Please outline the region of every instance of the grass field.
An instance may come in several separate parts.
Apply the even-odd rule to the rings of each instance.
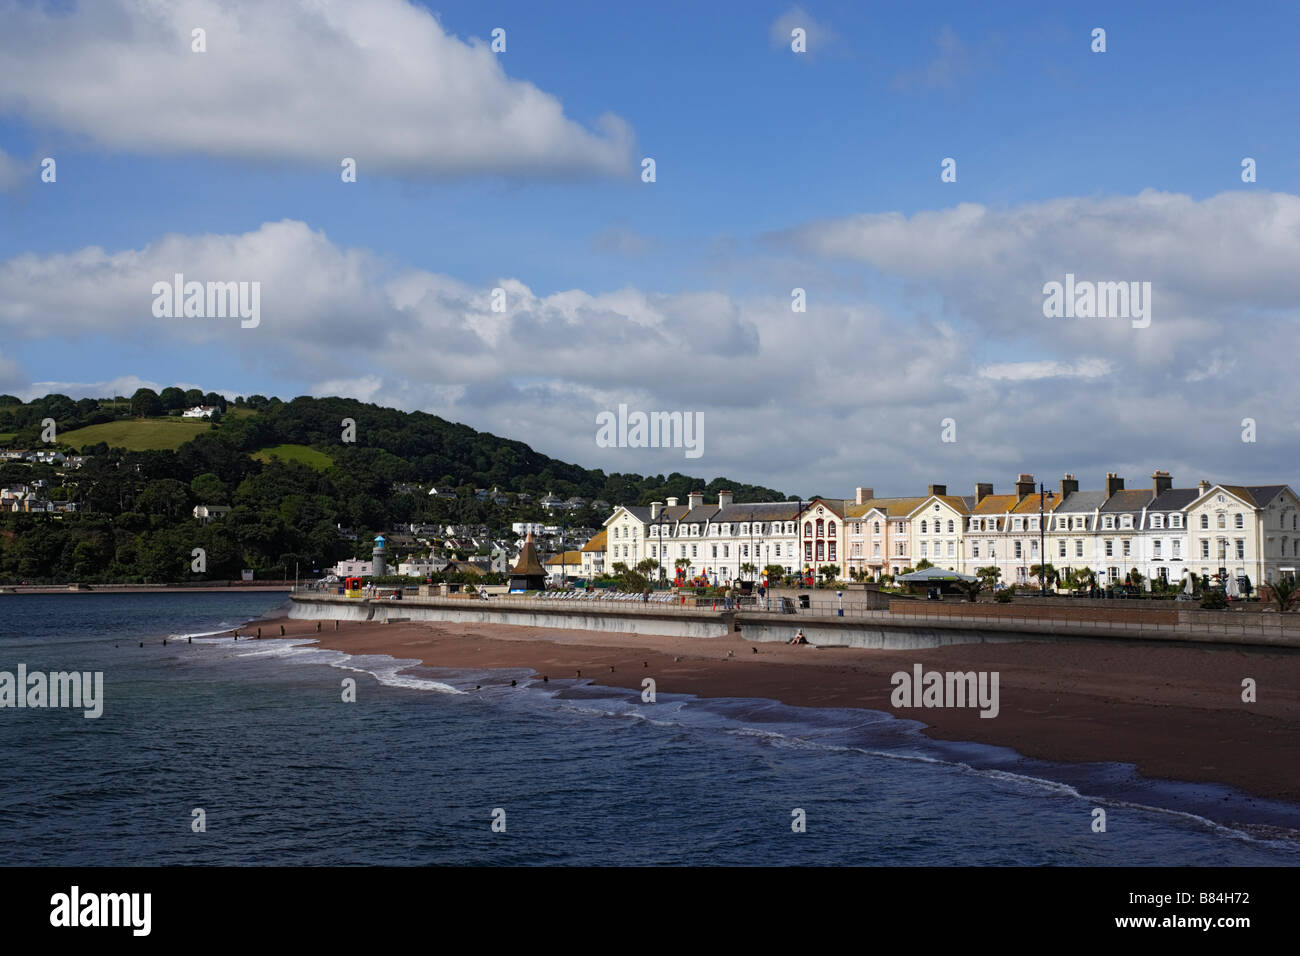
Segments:
[[[58,441],[76,447],[105,442],[111,447],[118,447],[133,451],[158,450],[174,450],[200,433],[210,429],[210,423],[204,420],[169,418],[125,420],[90,426],[58,434]]]
[[[15,439],[17,433],[0,433],[0,445],[7,445]]]
[[[285,462],[298,462],[306,465],[318,471],[325,471],[333,465],[333,459],[328,455],[308,446],[296,444],[285,444],[266,448],[252,454],[254,459],[264,462],[277,458]]]

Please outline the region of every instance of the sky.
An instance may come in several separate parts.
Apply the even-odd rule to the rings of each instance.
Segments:
[[[724,3],[588,4],[162,0],[0,3],[0,392],[98,397],[172,385],[246,395],[338,395],[440,415],[606,472],[717,474],[802,495],[913,494],[936,482],[967,495],[983,480],[1004,492],[1022,471],[1054,485],[1067,471],[1095,489],[1114,471],[1139,488],[1160,468],[1186,488],[1200,480],[1297,484],[1297,326],[1300,292],[1300,5],[955,3]],[[258,319],[157,315],[155,283],[185,281],[259,283]],[[696,447],[645,448],[599,440],[598,415],[680,411],[703,423]],[[1146,315],[1047,315],[1047,287],[1066,278],[1141,290]]]

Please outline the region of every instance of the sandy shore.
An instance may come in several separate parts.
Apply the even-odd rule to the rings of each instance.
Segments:
[[[1146,777],[1223,783],[1256,795],[1300,803],[1300,772],[1295,759],[1300,730],[1300,654],[1204,647],[1107,643],[961,645],[908,652],[754,644],[739,638],[697,639],[481,624],[379,623],[323,622],[319,636],[314,621],[279,619],[261,623],[265,637],[278,637],[281,624],[289,636],[318,637],[325,648],[419,660],[432,667],[529,668],[552,679],[581,677],[596,683],[640,690],[643,677],[653,676],[659,693],[774,699],[795,706],[869,708],[921,721],[932,738],[1008,746],[1029,757],[1065,762],[1115,761],[1134,764]],[[1000,675],[1000,712],[995,719],[980,718],[978,709],[893,708],[891,675],[919,664],[938,671],[997,671]],[[1243,703],[1241,684],[1247,676],[1257,681],[1257,703]]]

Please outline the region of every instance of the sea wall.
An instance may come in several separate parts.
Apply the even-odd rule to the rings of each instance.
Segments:
[[[800,628],[811,645],[879,649],[908,649],[970,643],[1083,640],[1129,640],[1300,649],[1300,614],[1294,627],[1290,615],[1199,614],[1185,611],[1138,615],[1116,614],[1090,619],[1030,613],[961,613],[972,605],[937,608],[913,601],[905,613],[869,609],[846,616],[805,611],[794,615],[760,611],[729,611],[634,602],[567,602],[504,597],[485,600],[448,598],[352,599],[330,594],[294,593],[290,616],[299,619],[365,621],[407,620],[458,623],[491,623],[520,626],[708,638],[721,637],[734,632],[753,642],[786,642]]]
[[[416,598],[397,601],[385,600],[352,599],[331,595],[293,595],[290,617],[310,620],[383,621],[397,619],[457,623],[487,623],[548,628],[592,630],[616,633],[640,633],[701,638],[721,637],[733,631],[732,613],[692,608],[643,606],[633,602],[617,605],[569,603],[505,598],[482,600],[446,598]]]

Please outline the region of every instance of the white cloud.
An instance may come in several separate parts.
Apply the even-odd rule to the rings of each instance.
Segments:
[[[148,0],[87,0],[68,13],[44,5],[0,1],[5,28],[0,35],[0,109],[114,149],[138,154],[195,153],[232,158],[319,164],[338,177],[342,157],[356,158],[360,177],[376,172],[432,178],[494,173],[509,176],[634,175],[633,137],[626,123],[612,114],[601,115],[590,129],[565,116],[560,101],[529,83],[508,77],[502,58],[481,41],[468,42],[447,34],[431,13],[405,0],[264,3],[253,0],[182,0],[164,5]],[[207,53],[191,53],[191,29],[206,29]]]
[[[1053,378],[1077,378],[1092,379],[1110,375],[1114,367],[1112,362],[1104,359],[1091,358],[1072,363],[1049,360],[994,364],[981,367],[977,372],[981,377],[993,380],[1016,381],[1030,381]]]
[[[540,292],[510,275],[473,285],[451,276],[394,266],[366,249],[344,247],[301,222],[283,220],[239,235],[170,235],[137,249],[18,256],[0,263],[0,340],[58,342],[61,362],[77,356],[81,341],[114,342],[128,350],[147,347],[153,363],[202,351],[214,377],[260,381],[263,394],[340,394],[407,409],[417,408],[528,443],[546,454],[613,472],[722,474],[798,493],[846,494],[858,484],[901,495],[929,482],[1006,481],[1020,471],[1093,474],[1198,463],[1197,470],[1241,480],[1287,480],[1294,460],[1294,362],[1260,309],[1248,310],[1211,345],[1197,349],[1148,329],[1162,356],[1156,364],[1095,334],[1077,343],[1053,334],[1040,337],[1028,359],[1015,324],[1005,337],[979,321],[947,321],[910,308],[818,293],[805,314],[792,314],[787,294],[740,296],[706,290],[667,293],[637,288]],[[622,404],[648,411],[704,411],[706,418],[705,456],[693,462],[676,450],[607,449],[595,445],[595,414]],[[152,283],[178,272],[197,280],[262,282],[262,322],[248,330],[232,319],[155,319],[150,312]],[[950,277],[954,296],[969,284],[1005,282],[1013,267],[995,262],[991,276],[965,267]],[[173,384],[124,378],[79,393],[102,394]],[[1248,415],[1260,421],[1261,442],[1243,458],[1239,421]],[[940,441],[946,417],[958,421],[958,443]],[[491,288],[506,289],[506,312],[491,312]],[[78,393],[69,383],[47,383],[24,391]],[[940,275],[940,262],[922,262],[918,275]],[[903,219],[897,241],[914,245]]]
[[[793,40],[792,32],[796,27],[805,30],[806,50],[800,57],[813,57],[823,52],[837,40],[837,35],[829,26],[816,20],[799,5],[795,5],[777,17],[769,27],[769,38],[773,48],[790,51]]]
[[[971,71],[974,57],[957,34],[945,25],[940,30],[935,42],[939,52],[921,69],[909,71],[901,71],[894,77],[893,86],[899,90],[920,89],[954,88],[960,80]]]
[[[21,181],[24,171],[17,160],[7,154],[4,150],[0,148],[0,192],[15,188]]]

